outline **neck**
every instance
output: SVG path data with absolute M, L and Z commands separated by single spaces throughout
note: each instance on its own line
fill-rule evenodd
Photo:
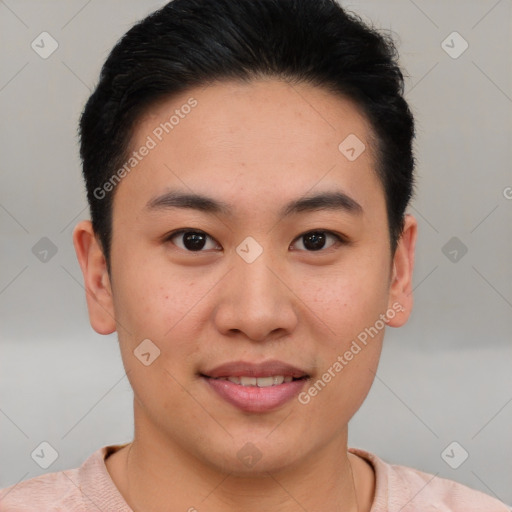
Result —
M 303 510 L 320 510 L 342 512 L 366 512 L 370 510 L 373 497 L 373 472 L 363 460 L 352 454 L 347 453 L 347 430 L 304 460 L 293 462 L 285 468 L 240 474 L 214 466 L 215 462 L 200 460 L 169 439 L 138 426 L 136 421 L 134 441 L 112 456 L 107 461 L 107 468 L 121 493 L 134 512 L 186 512 L 240 512 L 272 511 L 289 512 Z

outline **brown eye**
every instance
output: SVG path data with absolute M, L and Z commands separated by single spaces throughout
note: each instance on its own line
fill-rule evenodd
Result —
M 297 249 L 301 250 L 305 250 L 310 252 L 315 251 L 319 251 L 323 249 L 330 248 L 338 242 L 342 242 L 341 237 L 333 233 L 326 231 L 311 231 L 300 236 L 294 245 L 298 245 Z
M 170 241 L 180 248 L 187 251 L 198 252 L 211 249 L 217 249 L 218 245 L 210 236 L 203 232 L 190 230 L 182 230 L 171 235 L 168 239 Z

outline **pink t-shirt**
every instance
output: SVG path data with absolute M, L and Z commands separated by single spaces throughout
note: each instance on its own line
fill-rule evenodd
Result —
M 101 511 L 106 512 L 132 512 L 113 482 L 109 474 L 104 461 L 107 456 L 121 448 L 124 445 L 115 445 L 101 448 L 92 454 L 79 468 L 47 474 L 24 481 L 16 485 L 0 490 L 0 512 L 46 512 L 50 511 L 69 512 Z M 494 498 L 450 480 L 444 479 L 407 467 L 388 464 L 373 454 L 360 449 L 349 448 L 349 451 L 365 459 L 373 466 L 376 478 L 375 494 L 371 512 L 511 512 L 509 508 Z

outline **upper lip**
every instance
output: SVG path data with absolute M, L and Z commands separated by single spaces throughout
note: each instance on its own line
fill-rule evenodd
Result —
M 256 363 L 241 361 L 233 361 L 222 364 L 210 370 L 201 373 L 202 375 L 213 378 L 226 377 L 237 377 L 246 376 L 255 377 L 278 376 L 290 376 L 294 378 L 308 377 L 307 373 L 299 368 L 278 360 L 270 360 L 260 363 Z

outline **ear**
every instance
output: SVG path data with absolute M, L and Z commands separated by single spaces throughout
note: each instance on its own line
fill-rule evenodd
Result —
M 110 334 L 116 330 L 116 325 L 114 313 L 112 291 L 105 258 L 101 247 L 95 235 L 90 221 L 81 221 L 73 230 L 73 242 L 77 256 L 83 275 L 90 322 L 94 330 L 100 334 Z
M 406 323 L 411 313 L 413 304 L 412 283 L 415 249 L 415 245 L 417 237 L 417 221 L 412 215 L 406 214 L 404 221 L 404 228 L 392 261 L 393 267 L 389 295 L 388 308 L 398 313 L 392 318 L 388 318 L 387 325 L 394 327 L 400 327 Z

